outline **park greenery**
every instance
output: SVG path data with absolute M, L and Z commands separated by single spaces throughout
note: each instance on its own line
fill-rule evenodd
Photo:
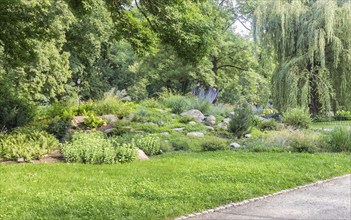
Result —
M 239 201 L 322 179 L 351 172 L 351 81 L 351 1 L 345 0 L 139 0 L 0 0 L 0 195 L 0 219 L 126 219 L 166 219 L 216 206 L 231 201 Z M 141 152 L 151 160 L 141 161 Z M 54 155 L 59 155 L 57 160 L 45 160 Z M 47 162 L 56 164 L 38 164 Z

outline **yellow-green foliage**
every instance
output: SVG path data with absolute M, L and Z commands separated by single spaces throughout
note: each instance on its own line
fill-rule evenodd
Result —
M 25 161 L 29 161 L 33 159 L 38 159 L 47 154 L 54 148 L 57 148 L 59 145 L 59 141 L 53 136 L 45 132 L 41 131 L 33 131 L 28 133 L 22 133 L 2 134 L 0 141 L 0 156 L 6 159 L 15 160 L 19 158 L 24 158 Z

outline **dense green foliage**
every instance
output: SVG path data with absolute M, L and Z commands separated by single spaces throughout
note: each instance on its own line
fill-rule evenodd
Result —
M 22 157 L 25 161 L 29 161 L 33 159 L 40 159 L 41 157 L 50 153 L 53 148 L 59 148 L 59 143 L 55 137 L 45 132 L 32 131 L 28 132 L 19 132 L 21 131 L 10 134 L 4 134 L 0 133 L 0 158 L 12 160 L 16 160 Z
M 89 218 L 100 219 L 163 219 L 172 218 L 194 212 L 200 211 L 233 201 L 241 201 L 245 199 L 256 197 L 339 175 L 350 173 L 351 166 L 350 156 L 343 154 L 319 154 L 315 155 L 303 154 L 229 152 L 212 152 L 164 155 L 153 160 L 120 165 L 47 164 L 37 165 L 15 165 L 0 164 L 0 198 L 0 217 L 5 220 L 23 218 L 31 219 L 35 218 L 48 219 L 85 219 Z
M 292 126 L 296 128 L 307 128 L 309 127 L 311 123 L 311 119 L 309 113 L 305 110 L 301 108 L 295 108 L 289 110 L 284 113 L 282 121 L 289 126 Z
M 346 0 L 334 1 L 296 0 L 292 1 L 284 0 L 269 0 L 261 2 L 255 13 L 255 35 L 266 49 L 274 49 L 275 59 L 279 63 L 273 76 L 273 99 L 275 107 L 282 111 L 292 108 L 301 107 L 310 109 L 310 113 L 314 115 L 336 109 L 341 108 L 350 108 L 350 101 L 349 92 L 351 84 L 349 80 L 350 79 L 351 17 L 351 2 Z
M 249 132 L 249 130 L 253 124 L 253 119 L 254 116 L 251 107 L 246 103 L 244 103 L 234 110 L 234 115 L 231 120 L 229 124 L 228 129 L 232 132 L 239 138 Z

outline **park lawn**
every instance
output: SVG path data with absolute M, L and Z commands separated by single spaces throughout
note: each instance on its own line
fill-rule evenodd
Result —
M 167 219 L 198 211 L 203 210 L 233 201 L 238 201 L 263 195 L 319 180 L 344 174 L 351 173 L 351 154 L 319 154 L 269 153 L 255 153 L 228 151 L 220 152 L 186 153 L 166 154 L 148 161 L 141 161 L 120 165 L 92 165 L 59 163 L 55 164 L 0 164 L 0 219 Z
M 310 127 L 313 129 L 334 129 L 335 127 L 344 126 L 351 126 L 351 121 L 349 120 L 347 121 L 340 121 L 324 122 L 318 122 L 312 123 Z

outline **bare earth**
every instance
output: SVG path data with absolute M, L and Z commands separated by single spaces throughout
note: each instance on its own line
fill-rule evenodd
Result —
M 199 216 L 190 219 L 214 219 L 218 220 L 225 219 L 237 219 L 241 220 L 245 219 L 249 220 L 278 219 L 286 220 L 289 219 L 306 219 L 317 220 L 321 219 L 336 220 L 342 219 L 351 220 L 351 174 L 340 178 L 327 182 L 304 188 L 299 189 L 250 203 L 242 206 L 238 206 Z

